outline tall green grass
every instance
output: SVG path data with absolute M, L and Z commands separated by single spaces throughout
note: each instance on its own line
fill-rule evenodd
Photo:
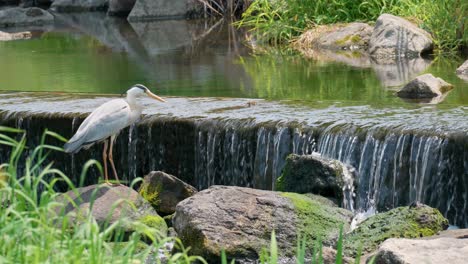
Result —
M 9 160 L 0 165 L 0 263 L 143 263 L 149 258 L 153 258 L 155 263 L 160 263 L 159 259 L 155 257 L 164 246 L 166 242 L 174 241 L 180 252 L 173 254 L 167 253 L 167 263 L 191 263 L 195 262 L 206 263 L 202 258 L 189 255 L 188 250 L 177 239 L 167 238 L 157 230 L 140 223 L 132 223 L 136 231 L 131 234 L 128 241 L 124 242 L 122 232 L 117 224 L 103 226 L 98 224 L 91 215 L 78 223 L 71 223 L 71 219 L 64 215 L 56 212 L 59 205 L 55 199 L 59 194 L 53 188 L 59 182 L 65 182 L 71 190 L 77 190 L 69 178 L 50 164 L 45 163 L 49 151 L 62 151 L 61 148 L 45 143 L 49 140 L 65 141 L 62 137 L 50 131 L 46 131 L 42 137 L 41 144 L 33 149 L 27 149 L 25 132 L 17 129 L 0 127 L 0 146 L 12 148 Z M 90 161 L 84 167 L 82 177 L 86 175 L 86 170 L 91 166 L 101 166 L 95 161 Z M 20 163 L 24 163 L 24 169 L 19 170 Z M 142 243 L 143 236 L 149 243 Z
M 454 0 L 449 1 L 441 0 L 337 0 L 330 1 L 326 0 L 289 0 L 285 1 L 273 0 L 257 0 L 252 3 L 249 8 L 245 11 L 237 25 L 251 28 L 257 39 L 263 42 L 278 44 L 287 42 L 304 31 L 317 25 L 359 21 L 366 22 L 374 22 L 382 13 L 388 13 L 409 18 L 431 33 L 439 50 L 444 51 L 453 51 L 468 43 L 468 1 Z

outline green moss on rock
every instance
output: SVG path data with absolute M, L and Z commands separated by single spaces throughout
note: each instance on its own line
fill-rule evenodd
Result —
M 158 208 L 160 203 L 159 194 L 161 193 L 162 187 L 161 185 L 157 185 L 156 187 L 152 186 L 149 182 L 143 182 L 138 192 L 142 197 L 146 200 L 158 211 Z
M 371 217 L 362 223 L 355 230 L 344 236 L 344 250 L 346 255 L 353 256 L 357 253 L 359 246 L 362 245 L 362 252 L 367 253 L 374 250 L 384 241 L 389 238 L 416 238 L 434 235 L 438 232 L 448 227 L 448 222 L 438 210 L 424 205 L 419 205 L 414 207 L 402 207 L 396 208 L 384 213 L 381 213 Z
M 161 216 L 157 215 L 146 215 L 139 219 L 140 222 L 150 227 L 157 229 L 162 235 L 166 235 L 168 230 L 168 227 L 165 221 Z
M 299 235 L 306 238 L 308 245 L 313 245 L 313 243 L 319 239 L 323 242 L 324 245 L 332 245 L 338 236 L 341 225 L 345 231 L 349 229 L 349 222 L 352 216 L 351 212 L 342 208 L 325 204 L 316 199 L 313 199 L 305 195 L 294 193 L 289 193 L 281 193 L 282 196 L 288 198 L 292 203 L 294 205 L 298 220 L 297 231 Z

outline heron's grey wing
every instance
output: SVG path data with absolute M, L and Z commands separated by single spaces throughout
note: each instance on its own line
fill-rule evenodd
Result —
M 75 145 L 74 147 L 70 147 L 67 149 L 74 149 L 78 148 L 82 145 L 104 139 L 118 132 L 127 126 L 129 122 L 131 110 L 127 102 L 122 99 L 117 99 L 105 103 L 93 111 L 80 126 L 75 135 L 67 142 L 68 146 Z M 69 151 L 74 153 L 74 150 Z

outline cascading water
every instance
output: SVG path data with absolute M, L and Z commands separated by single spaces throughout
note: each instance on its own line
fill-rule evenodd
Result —
M 462 128 L 447 132 L 442 129 L 420 129 L 409 126 L 367 122 L 348 122 L 343 113 L 353 113 L 349 110 L 341 113 L 338 121 L 322 121 L 332 119 L 329 112 L 314 110 L 314 115 L 307 115 L 319 119 L 306 122 L 286 122 L 281 120 L 295 120 L 287 116 L 279 121 L 268 121 L 268 117 L 261 119 L 261 104 L 257 108 L 244 110 L 257 111 L 256 118 L 247 118 L 241 107 L 238 115 L 213 114 L 209 117 L 197 117 L 195 108 L 187 110 L 191 116 L 164 114 L 148 115 L 136 125 L 122 131 L 116 140 L 114 156 L 120 179 L 129 182 L 153 170 L 164 170 L 201 189 L 214 184 L 235 185 L 273 190 L 276 179 L 280 174 L 289 153 L 302 154 L 319 153 L 323 156 L 339 160 L 355 168 L 357 177 L 349 177 L 347 187 L 343 191 L 343 205 L 359 212 L 377 210 L 381 211 L 419 201 L 437 208 L 456 226 L 468 226 L 467 208 L 468 204 L 468 135 Z M 37 145 L 44 127 L 70 138 L 84 115 L 51 113 L 47 114 L 14 113 L 7 111 L 0 114 L 1 124 L 26 129 L 30 146 Z M 83 164 L 89 159 L 101 159 L 101 147 L 97 146 L 74 155 L 52 154 L 49 159 L 68 176 L 80 175 Z M 96 169 L 91 169 L 84 184 L 96 183 L 99 173 Z M 2 163 L 8 152 L 0 148 L 0 159 Z M 208 105 L 210 101 L 204 100 L 200 107 Z M 196 106 L 196 102 L 192 101 L 186 107 Z M 223 100 L 223 105 L 229 104 Z

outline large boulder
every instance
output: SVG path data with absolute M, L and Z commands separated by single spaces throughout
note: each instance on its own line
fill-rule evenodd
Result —
M 34 7 L 28 8 L 21 8 L 17 7 L 15 8 L 11 8 L 0 10 L 0 27 L 21 26 L 40 26 L 53 23 L 54 19 L 53 15 L 46 11 L 42 9 Z
M 197 189 L 174 176 L 160 171 L 153 171 L 144 177 L 142 185 L 140 187 L 139 192 L 145 199 L 151 203 L 158 213 L 165 215 L 169 215 L 174 213 L 178 203 L 187 198 L 194 195 L 197 191 Z
M 420 76 L 419 76 L 410 82 L 397 92 L 397 96 L 404 98 L 416 99 L 425 98 L 431 98 L 441 96 L 445 93 L 454 87 L 440 78 L 436 78 L 431 74 L 425 74 Z
M 448 228 L 448 222 L 437 209 L 417 203 L 408 207 L 399 207 L 384 213 L 380 213 L 370 217 L 364 221 L 355 229 L 344 236 L 344 251 L 347 256 L 355 256 L 361 246 L 362 253 L 368 253 L 374 251 L 381 243 L 390 238 L 416 238 L 435 235 L 438 232 Z
M 98 224 L 102 226 L 114 224 L 120 220 L 122 230 L 126 232 L 132 232 L 134 229 L 133 223 L 140 222 L 157 229 L 163 236 L 167 231 L 167 226 L 163 218 L 159 216 L 149 203 L 145 200 L 134 190 L 128 187 L 122 185 L 116 186 L 110 186 L 106 184 L 100 185 L 92 185 L 76 189 L 60 195 L 56 199 L 59 205 L 54 209 L 59 216 L 65 216 L 69 217 L 69 222 L 73 224 L 79 224 L 91 214 Z
M 401 57 L 417 57 L 424 53 L 430 52 L 433 48 L 433 42 L 430 34 L 408 21 L 402 18 L 388 14 L 383 14 L 377 19 L 369 44 L 369 52 L 372 57 L 392 57 L 396 56 Z
M 306 237 L 308 246 L 313 246 L 315 240 L 320 237 L 325 245 L 333 244 L 339 233 L 339 229 L 343 224 L 345 233 L 349 228 L 349 223 L 352 216 L 351 212 L 341 208 L 324 204 L 303 195 L 292 193 L 284 193 L 231 186 L 212 186 L 183 201 L 177 205 L 173 223 L 175 229 L 185 246 L 191 246 L 191 254 L 202 255 L 210 261 L 219 261 L 221 251 L 224 247 L 229 258 L 256 260 L 263 248 L 269 248 L 271 233 L 275 229 L 279 252 L 283 257 L 294 257 L 298 235 Z
M 468 250 L 468 239 L 464 238 L 459 238 L 441 237 L 424 240 L 420 239 L 400 239 L 394 238 L 386 240 L 379 248 L 379 249 L 375 256 L 375 263 L 384 264 L 401 264 L 436 263 L 464 264 L 467 262 Z
M 131 11 L 135 4 L 136 0 L 109 0 L 108 15 L 119 16 L 127 16 Z
M 107 10 L 109 4 L 109 0 L 54 0 L 51 6 L 51 9 L 57 12 L 76 12 L 97 11 L 102 11 Z
M 300 155 L 292 154 L 287 157 L 285 166 L 282 174 L 277 180 L 275 189 L 279 191 L 302 193 L 311 193 L 337 199 L 340 201 L 350 199 L 354 190 L 355 169 L 350 166 L 344 164 L 340 161 L 323 157 L 316 153 L 309 155 Z M 346 197 L 343 196 L 345 192 Z
M 193 0 L 174 0 L 170 1 L 160 0 L 137 0 L 131 12 L 128 17 L 128 20 L 132 22 L 139 21 L 157 20 L 168 19 L 179 19 L 200 17 L 203 11 L 203 6 L 201 1 Z

